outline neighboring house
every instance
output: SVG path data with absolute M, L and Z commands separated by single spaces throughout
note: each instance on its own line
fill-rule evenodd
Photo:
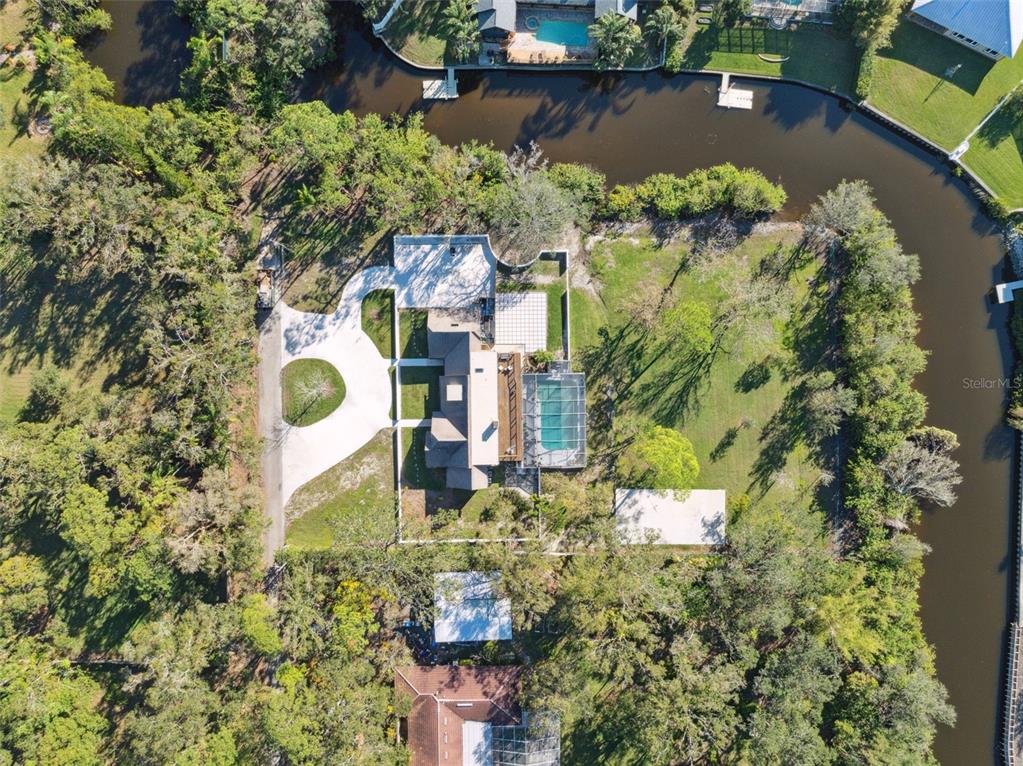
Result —
M 677 545 L 720 545 L 725 543 L 725 490 L 692 490 L 686 493 L 668 491 L 637 489 L 616 489 L 615 494 L 615 511 L 617 526 L 625 543 L 653 543 Z
M 519 8 L 526 12 L 530 8 L 593 8 L 593 18 L 597 19 L 608 13 L 615 12 L 634 21 L 638 20 L 639 0 L 531 0 L 519 2 L 515 0 L 477 0 L 477 16 L 483 38 L 489 41 L 499 41 L 516 32 L 516 21 Z
M 465 643 L 512 639 L 511 601 L 497 596 L 496 587 L 500 580 L 500 572 L 448 572 L 435 574 L 435 594 L 434 639 L 437 643 Z
M 908 17 L 919 24 L 976 51 L 993 60 L 1013 57 L 1023 41 L 1023 0 L 915 0 Z
M 408 746 L 411 766 L 557 766 L 560 762 L 560 723 L 556 717 L 548 715 L 530 715 L 519 706 L 523 668 L 518 666 L 479 667 L 467 666 L 416 666 L 396 669 L 395 674 L 395 690 L 399 696 L 412 700 L 408 717 L 402 717 L 398 733 Z

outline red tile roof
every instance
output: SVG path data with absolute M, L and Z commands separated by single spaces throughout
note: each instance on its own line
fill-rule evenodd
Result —
M 462 725 L 464 721 L 484 721 L 499 725 L 516 724 L 522 718 L 518 703 L 523 669 L 519 667 L 416 666 L 397 669 L 395 679 L 395 690 L 413 699 L 412 709 L 408 717 L 408 745 L 411 752 L 411 766 L 462 766 Z

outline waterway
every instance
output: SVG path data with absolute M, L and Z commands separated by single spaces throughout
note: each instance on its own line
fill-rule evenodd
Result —
M 460 99 L 426 104 L 420 101 L 422 74 L 398 61 L 361 27 L 351 26 L 339 37 L 339 62 L 311 76 L 303 86 L 304 98 L 322 98 L 335 110 L 405 114 L 424 110 L 426 127 L 445 142 L 490 141 L 502 149 L 535 140 L 552 160 L 587 162 L 604 171 L 611 182 L 635 181 L 657 171 L 685 172 L 723 161 L 757 168 L 785 185 L 790 200 L 783 217 L 796 219 L 817 196 L 844 179 L 867 179 L 873 186 L 880 206 L 893 222 L 906 249 L 921 255 L 922 279 L 913 292 L 922 320 L 920 342 L 930 353 L 928 369 L 916 382 L 930 401 L 929 423 L 958 432 L 964 480 L 955 507 L 926 513 L 919 533 L 931 548 L 921 592 L 923 627 L 937 654 L 937 668 L 959 716 L 955 727 L 941 728 L 934 747 L 939 761 L 949 766 L 974 766 L 998 761 L 1000 705 L 1009 598 L 1013 441 L 1001 421 L 1010 363 L 1006 308 L 992 305 L 988 290 L 1003 277 L 1003 253 L 995 226 L 964 185 L 933 157 L 831 97 L 796 85 L 741 83 L 754 91 L 754 110 L 728 112 L 715 107 L 716 78 L 697 76 L 663 77 L 658 74 L 600 77 L 574 74 L 494 73 L 460 77 Z M 185 59 L 183 26 L 173 15 L 171 3 L 105 3 L 114 16 L 114 30 L 94 46 L 89 56 L 117 81 L 119 97 L 130 103 L 151 103 L 171 94 Z

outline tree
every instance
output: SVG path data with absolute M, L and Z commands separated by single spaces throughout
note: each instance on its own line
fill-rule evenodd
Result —
M 948 455 L 945 448 L 922 444 L 907 440 L 890 452 L 884 460 L 882 467 L 890 487 L 897 493 L 904 496 L 919 499 L 946 507 L 952 505 L 956 499 L 954 487 L 962 481 L 958 463 Z
M 669 5 L 662 5 L 649 15 L 644 26 L 644 32 L 661 47 L 662 59 L 664 58 L 667 44 L 671 40 L 681 37 L 684 31 L 677 12 Z
M 497 242 L 502 249 L 502 258 L 514 262 L 531 260 L 543 250 L 557 247 L 561 236 L 574 217 L 573 205 L 568 195 L 551 180 L 541 150 L 534 144 L 527 150 L 518 147 L 508 158 L 509 181 L 497 189 L 489 217 Z
M 856 409 L 857 403 L 856 392 L 835 381 L 833 373 L 827 372 L 816 377 L 810 383 L 810 393 L 806 400 L 807 411 L 811 433 L 821 438 L 831 437 L 837 434 L 845 417 Z
M 451 0 L 445 7 L 442 13 L 444 27 L 453 56 L 458 61 L 467 61 L 480 50 L 480 35 L 478 22 L 476 16 L 476 5 L 475 0 Z
M 663 312 L 655 333 L 656 339 L 672 355 L 682 360 L 698 357 L 708 354 L 712 350 L 714 337 L 711 328 L 712 322 L 709 308 L 703 302 L 681 301 L 676 305 Z
M 638 49 L 642 42 L 642 34 L 638 25 L 623 15 L 613 12 L 607 12 L 589 27 L 590 34 L 596 42 L 597 54 L 594 66 L 599 69 L 620 69 L 628 62 Z
M 749 16 L 752 11 L 752 0 L 720 0 L 714 7 L 713 17 L 716 25 L 731 27 L 735 26 L 740 20 Z
M 57 415 L 69 393 L 69 385 L 65 376 L 53 364 L 46 364 L 33 374 L 30 383 L 30 389 L 28 399 L 19 416 L 22 420 L 39 421 L 49 420 Z
M 878 49 L 888 47 L 891 41 L 891 36 L 898 23 L 900 15 L 909 0 L 844 0 L 836 11 L 837 23 L 844 28 L 859 47 Z
M 692 488 L 699 473 L 699 467 L 692 444 L 689 440 L 673 429 L 654 425 L 645 430 L 619 456 L 617 465 L 618 481 L 620 485 L 629 488 L 687 491 Z

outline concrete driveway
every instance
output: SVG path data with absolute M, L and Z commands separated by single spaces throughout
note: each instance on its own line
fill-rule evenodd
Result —
M 264 388 L 274 390 L 261 398 L 261 410 L 267 444 L 264 459 L 264 481 L 267 486 L 267 515 L 271 518 L 265 554 L 270 562 L 284 541 L 284 508 L 297 489 L 353 454 L 383 429 L 396 425 L 391 416 L 392 390 L 389 369 L 396 360 L 383 357 L 361 326 L 361 305 L 367 294 L 378 289 L 394 289 L 396 309 L 462 307 L 494 294 L 495 259 L 485 236 L 395 237 L 395 266 L 370 267 L 353 276 L 344 286 L 337 310 L 331 314 L 300 312 L 281 302 L 273 314 L 279 317 L 279 331 L 261 338 L 261 379 L 268 377 L 276 366 L 276 386 L 265 380 Z M 281 417 L 279 371 L 294 359 L 317 358 L 329 362 L 341 373 L 347 391 L 340 407 L 322 420 L 307 427 L 288 426 Z M 280 467 L 278 479 L 271 464 L 275 460 Z

